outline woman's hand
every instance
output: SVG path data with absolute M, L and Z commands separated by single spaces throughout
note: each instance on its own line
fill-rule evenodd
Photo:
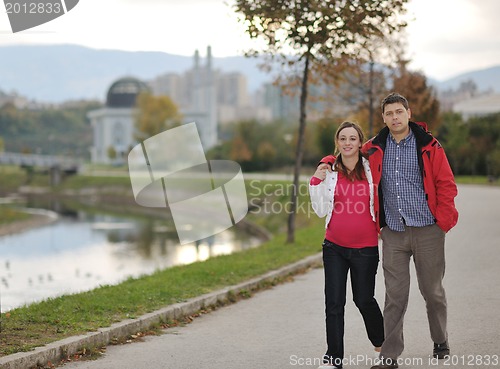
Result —
M 327 172 L 332 172 L 331 166 L 330 165 L 326 163 L 321 163 L 323 164 L 319 164 L 313 176 L 323 181 L 326 177 Z

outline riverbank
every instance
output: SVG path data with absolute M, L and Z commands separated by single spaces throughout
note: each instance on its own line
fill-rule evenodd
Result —
M 206 261 L 161 271 L 151 276 L 131 279 L 117 286 L 106 286 L 84 293 L 64 296 L 10 311 L 1 317 L 2 331 L 0 338 L 0 356 L 8 355 L 16 352 L 24 352 L 65 338 L 96 331 L 120 322 L 143 316 L 148 313 L 184 302 L 196 297 L 235 285 L 301 260 L 320 251 L 319 241 L 324 234 L 324 220 L 311 217 L 303 211 L 298 213 L 296 243 L 287 245 L 282 229 L 287 214 L 284 206 L 289 200 L 288 186 L 281 182 L 268 182 L 260 181 L 249 186 L 248 196 L 254 209 L 248 215 L 248 219 L 253 221 L 272 231 L 275 237 L 258 248 L 231 255 L 220 256 Z M 299 191 L 300 203 L 308 203 L 307 191 Z M 249 295 L 252 291 L 242 291 L 242 296 Z M 279 209 L 283 211 L 265 211 L 270 209 Z M 267 207 L 263 204 L 281 205 Z M 168 325 L 174 322 L 163 322 Z
M 258 247 L 242 251 L 234 254 L 218 256 L 204 261 L 166 269 L 156 272 L 152 275 L 129 279 L 118 285 L 100 287 L 91 291 L 49 299 L 44 301 L 13 309 L 6 313 L 2 313 L 2 333 L 0 337 L 0 356 L 28 351 L 40 346 L 69 337 L 92 332 L 124 320 L 133 319 L 163 308 L 183 302 L 196 297 L 238 284 L 298 261 L 320 251 L 320 245 L 310 240 L 320 240 L 324 231 L 323 224 L 319 222 L 314 226 L 298 230 L 295 244 L 286 244 L 284 235 L 279 235 Z M 173 322 L 163 322 L 169 324 Z
M 156 272 L 152 275 L 129 279 L 118 285 L 106 285 L 87 292 L 53 298 L 11 310 L 1 315 L 0 356 L 27 351 L 69 337 L 96 331 L 121 321 L 137 317 L 199 296 L 242 283 L 300 260 L 319 251 L 318 243 L 310 240 L 321 239 L 324 229 L 323 220 L 309 217 L 307 212 L 298 213 L 296 243 L 286 244 L 283 229 L 286 224 L 287 211 L 266 211 L 266 207 L 259 205 L 265 203 L 280 205 L 272 208 L 285 209 L 285 205 L 289 200 L 288 187 L 283 182 L 259 181 L 249 186 L 248 197 L 251 208 L 244 222 L 238 223 L 238 227 L 250 228 L 254 231 L 257 224 L 263 238 L 272 234 L 273 238 L 260 246 L 233 254 L 214 257 L 202 262 L 170 268 Z M 61 188 L 56 192 L 67 194 L 68 189 L 75 191 L 73 199 L 84 198 L 88 206 L 106 205 L 115 210 L 125 211 L 122 194 L 118 189 L 128 189 L 116 183 L 105 185 L 104 179 L 82 178 L 66 182 L 66 188 Z M 10 232 L 23 229 L 30 226 L 39 226 L 52 220 L 34 215 L 26 222 L 12 223 L 9 227 Z M 307 189 L 299 192 L 301 203 L 308 203 Z M 110 185 L 115 187 L 111 197 L 109 193 Z M 88 197 L 89 188 L 94 192 Z
M 0 236 L 4 236 L 21 232 L 31 229 L 43 226 L 51 223 L 57 220 L 58 216 L 55 212 L 47 211 L 36 209 L 24 209 L 22 210 L 30 215 L 28 219 L 19 220 L 4 224 L 0 224 Z

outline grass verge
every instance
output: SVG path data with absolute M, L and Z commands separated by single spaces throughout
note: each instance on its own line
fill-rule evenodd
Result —
M 175 267 L 154 273 L 153 275 L 130 279 L 116 286 L 104 286 L 87 292 L 50 299 L 27 306 L 14 309 L 2 315 L 2 321 L 0 347 L 0 356 L 22 351 L 27 351 L 39 346 L 64 338 L 96 330 L 122 320 L 136 317 L 171 304 L 177 303 L 228 286 L 236 284 L 278 268 L 320 251 L 320 241 L 324 232 L 324 226 L 319 221 L 317 225 L 301 229 L 296 234 L 296 243 L 286 245 L 283 234 L 278 236 L 259 247 L 234 254 L 221 256 L 184 266 Z
M 291 188 L 288 182 L 254 181 L 246 183 L 251 210 L 247 216 L 248 220 L 256 222 L 270 230 L 275 236 L 272 240 L 265 242 L 261 246 L 233 254 L 220 256 L 188 265 L 174 267 L 157 272 L 152 275 L 129 279 L 118 285 L 105 285 L 91 291 L 48 299 L 44 301 L 13 309 L 1 315 L 0 356 L 26 351 L 61 339 L 106 327 L 116 322 L 137 317 L 175 303 L 182 302 L 194 297 L 245 281 L 304 258 L 320 251 L 322 238 L 324 233 L 324 220 L 311 215 L 307 192 L 307 187 L 304 183 L 299 190 L 299 211 L 297 217 L 297 229 L 295 243 L 286 244 L 284 231 Z
M 134 318 L 157 309 L 195 297 L 231 285 L 237 284 L 299 260 L 320 251 L 320 246 L 324 231 L 324 220 L 311 216 L 306 185 L 302 185 L 299 190 L 299 196 L 296 239 L 294 244 L 286 244 L 284 231 L 291 188 L 289 182 L 255 181 L 247 181 L 247 191 L 250 209 L 247 219 L 265 227 L 275 235 L 273 239 L 256 248 L 229 255 L 221 256 L 185 266 L 179 266 L 156 272 L 152 275 L 129 279 L 116 286 L 105 286 L 83 293 L 58 297 L 12 310 L 1 314 L 0 357 L 17 352 L 28 351 L 51 342 L 97 329 L 125 319 Z M 66 183 L 65 187 L 81 188 L 110 185 L 104 178 L 76 178 Z M 457 177 L 457 183 L 488 183 L 486 178 Z M 111 186 L 128 185 L 123 179 L 114 179 Z
M 15 222 L 22 221 L 30 218 L 32 216 L 31 215 L 25 212 L 17 210 L 16 209 L 6 205 L 0 205 L 0 226 L 1 226 Z

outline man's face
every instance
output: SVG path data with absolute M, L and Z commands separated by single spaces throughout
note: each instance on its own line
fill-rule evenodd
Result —
M 409 129 L 408 123 L 411 116 L 411 110 L 406 108 L 400 103 L 387 104 L 382 115 L 384 122 L 387 126 L 392 134 L 396 136 L 401 135 L 408 133 Z

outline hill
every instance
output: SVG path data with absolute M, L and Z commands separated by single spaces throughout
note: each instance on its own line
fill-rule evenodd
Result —
M 500 92 L 500 65 L 492 67 L 468 72 L 459 75 L 450 79 L 437 83 L 438 88 L 442 90 L 451 89 L 455 89 L 463 82 L 469 80 L 473 80 L 476 84 L 480 91 L 492 89 L 497 92 Z
M 0 90 L 7 92 L 15 91 L 20 95 L 43 102 L 62 102 L 67 100 L 90 99 L 104 100 L 107 90 L 113 81 L 125 75 L 130 75 L 147 80 L 165 73 L 181 73 L 193 67 L 193 57 L 175 55 L 161 52 L 133 52 L 113 50 L 100 50 L 74 45 L 23 45 L 0 47 Z M 215 68 L 225 72 L 240 72 L 246 75 L 250 92 L 254 91 L 265 82 L 270 80 L 270 76 L 258 68 L 258 59 L 248 58 L 241 56 L 217 58 L 215 49 L 213 63 Z M 439 90 L 457 87 L 464 80 L 472 79 L 477 85 L 479 90 L 492 89 L 500 93 L 500 65 L 494 67 L 465 73 L 444 81 L 429 80 Z
M 74 45 L 32 45 L 30 46 L 12 46 L 0 47 L 0 90 L 7 92 L 15 91 L 20 95 L 43 102 L 60 102 L 68 100 L 87 99 L 103 100 L 108 89 L 113 81 L 125 75 L 132 75 L 141 79 L 150 79 L 165 73 L 181 73 L 193 67 L 193 57 L 174 55 L 161 52 L 133 52 L 113 50 L 100 50 Z M 257 60 L 243 57 L 232 57 L 220 58 L 214 57 L 213 64 L 215 68 L 227 72 L 239 71 L 247 75 L 249 88 L 252 92 L 265 82 L 269 77 L 257 67 Z

